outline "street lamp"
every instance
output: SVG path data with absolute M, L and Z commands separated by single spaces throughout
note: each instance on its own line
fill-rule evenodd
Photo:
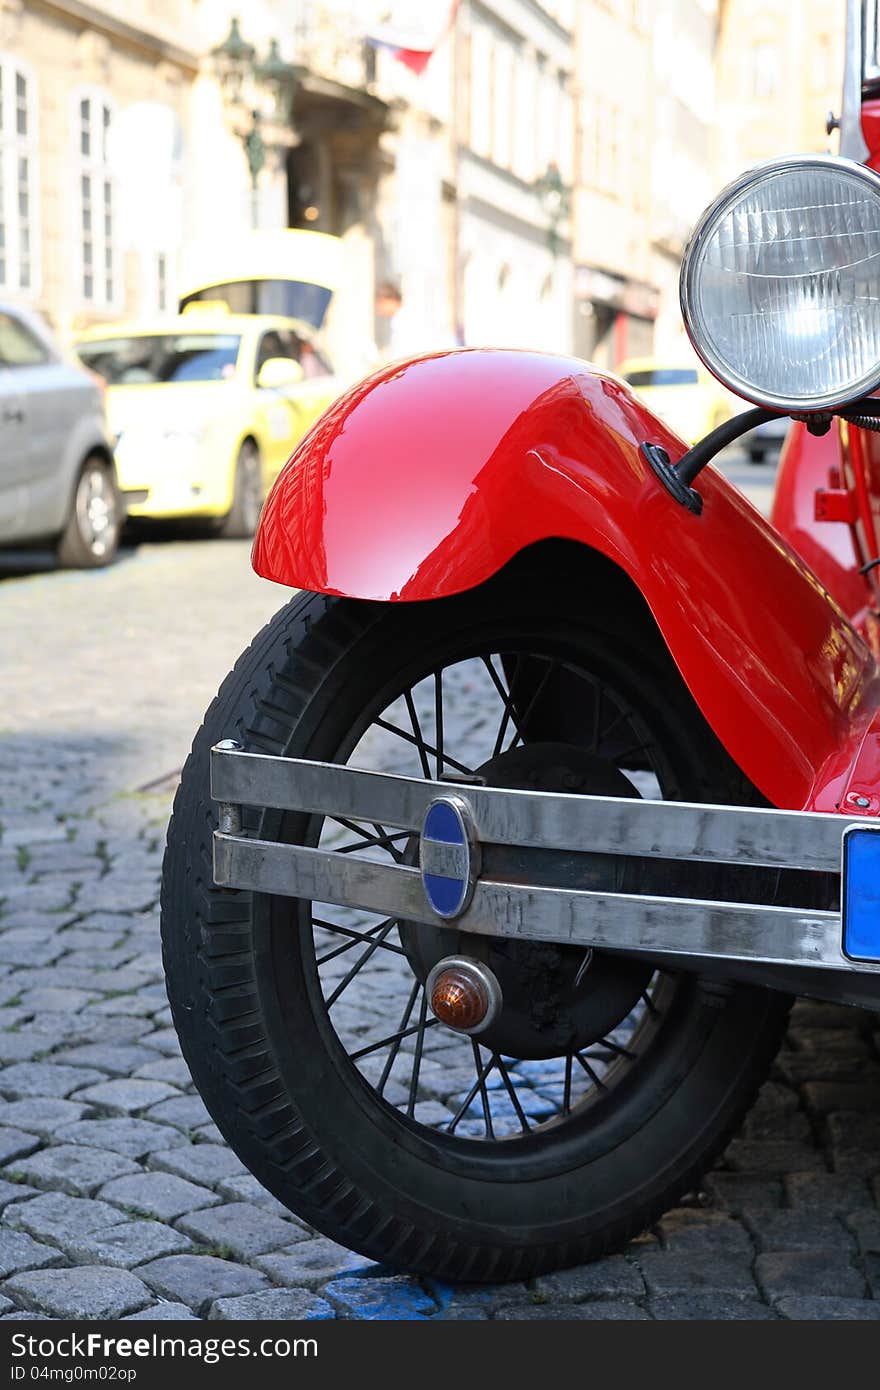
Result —
M 257 80 L 271 95 L 272 103 L 276 117 L 281 122 L 288 123 L 292 114 L 292 105 L 296 82 L 302 71 L 301 67 L 287 62 L 281 56 L 278 39 L 272 38 L 269 43 L 269 51 L 266 58 L 261 62 L 256 64 L 254 70 Z
M 534 181 L 533 187 L 543 206 L 550 224 L 548 232 L 548 245 L 555 258 L 559 248 L 559 226 L 570 210 L 570 191 L 563 180 L 558 165 L 552 160 L 542 175 Z
M 258 224 L 258 181 L 271 145 L 264 132 L 268 125 L 289 127 L 296 83 L 303 69 L 282 59 L 277 38 L 270 39 L 268 55 L 263 61 L 256 60 L 255 48 L 242 37 L 239 18 L 233 16 L 227 38 L 210 52 L 221 87 L 229 105 L 243 120 L 249 112 L 249 123 L 237 131 L 245 152 L 251 181 L 251 218 L 254 229 Z M 278 146 L 286 142 L 275 140 Z

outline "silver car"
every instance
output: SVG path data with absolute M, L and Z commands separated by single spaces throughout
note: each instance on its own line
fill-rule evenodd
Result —
M 107 431 L 101 386 L 93 376 L 66 358 L 42 321 L 25 309 L 0 301 L 0 547 L 48 543 L 55 546 L 60 563 L 83 568 L 109 564 L 117 549 L 123 514 L 112 449 Z

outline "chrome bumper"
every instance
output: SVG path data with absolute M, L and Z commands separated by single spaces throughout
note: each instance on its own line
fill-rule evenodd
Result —
M 851 826 L 878 827 L 875 818 L 510 790 L 399 777 L 336 765 L 247 753 L 225 743 L 211 750 L 211 791 L 220 808 L 220 829 L 214 833 L 214 875 L 217 886 L 304 898 L 433 925 L 450 925 L 430 907 L 420 867 L 378 862 L 352 854 L 258 839 L 241 833 L 241 805 L 332 816 L 419 833 L 428 807 L 439 798 L 463 803 L 481 844 L 521 847 L 526 870 L 530 871 L 529 850 L 549 850 L 714 864 L 818 871 L 840 875 L 843 833 Z M 840 912 L 756 903 L 592 890 L 577 886 L 547 886 L 538 870 L 525 882 L 509 882 L 478 874 L 467 907 L 454 921 L 460 931 L 499 937 L 568 943 L 666 960 L 758 962 L 769 966 L 880 974 L 880 964 L 849 960 L 842 948 Z

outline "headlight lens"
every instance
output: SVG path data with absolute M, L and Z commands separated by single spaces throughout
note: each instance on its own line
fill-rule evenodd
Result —
M 812 411 L 831 408 L 862 397 L 880 386 L 880 177 L 851 161 L 824 156 L 808 156 L 759 166 L 728 187 L 710 207 L 697 225 L 684 259 L 681 278 L 682 313 L 695 348 L 714 375 L 748 400 L 784 411 Z

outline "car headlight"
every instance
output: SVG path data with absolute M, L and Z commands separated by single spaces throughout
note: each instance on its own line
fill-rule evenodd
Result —
M 749 401 L 785 412 L 827 410 L 861 398 L 880 387 L 880 176 L 850 160 L 818 155 L 784 159 L 757 166 L 725 189 L 701 217 L 684 256 L 680 281 L 682 313 L 694 347 L 709 369 L 725 384 Z

